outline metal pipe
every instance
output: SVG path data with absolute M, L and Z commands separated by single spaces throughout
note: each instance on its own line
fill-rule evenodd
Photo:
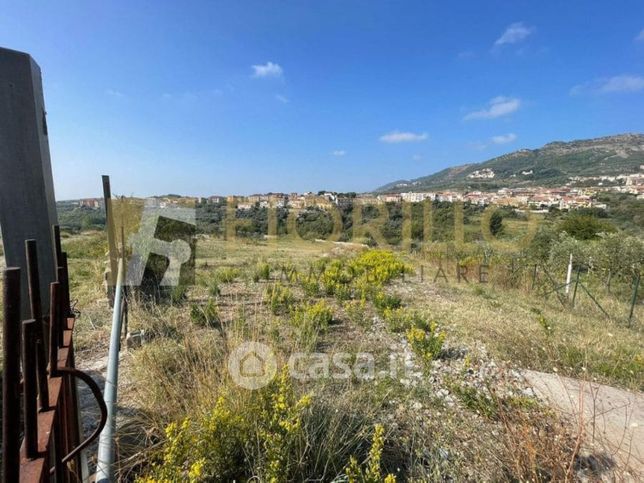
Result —
M 2 479 L 3 483 L 11 483 L 19 480 L 20 450 L 20 395 L 20 311 L 21 307 L 20 296 L 20 268 L 9 268 L 3 271 L 3 306 L 4 310 L 3 331 L 3 370 L 2 385 L 3 389 L 2 400 L 2 430 L 3 434 L 2 455 L 3 472 Z
M 123 258 L 119 258 L 118 273 L 115 291 L 110 343 L 108 357 L 107 374 L 105 382 L 104 397 L 107 408 L 107 423 L 100 436 L 98 450 L 96 477 L 96 483 L 107 483 L 115 480 L 113 467 L 114 457 L 114 446 L 113 441 L 115 429 L 116 406 L 120 339 L 122 319 L 121 306 L 123 302 L 123 284 L 125 267 Z

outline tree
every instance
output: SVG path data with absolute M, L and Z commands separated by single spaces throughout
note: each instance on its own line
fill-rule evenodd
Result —
M 492 235 L 496 237 L 502 233 L 504 229 L 503 220 L 503 216 L 497 211 L 491 214 L 490 223 L 490 231 Z
M 615 227 L 609 222 L 605 220 L 596 218 L 592 216 L 574 213 L 568 215 L 558 226 L 560 232 L 565 232 L 576 239 L 581 240 L 589 240 L 597 238 L 600 233 L 612 233 L 616 231 Z

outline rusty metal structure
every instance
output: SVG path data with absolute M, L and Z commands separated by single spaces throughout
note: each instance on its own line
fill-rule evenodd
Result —
M 107 420 L 107 409 L 99 387 L 91 377 L 75 367 L 73 336 L 76 315 L 70 301 L 67 255 L 61 248 L 59 227 L 53 226 L 53 236 L 57 280 L 51 283 L 48 294 L 41 295 L 36 240 L 25 241 L 30 319 L 21 320 L 21 269 L 9 267 L 3 272 L 3 398 L 2 417 L 3 444 L 2 451 L 2 482 L 42 482 L 46 481 L 67 482 L 81 481 L 89 475 L 83 475 L 80 453 L 99 436 Z M 92 434 L 85 438 L 81 434 L 76 380 L 82 380 L 93 393 L 100 411 L 100 422 Z M 48 315 L 42 313 L 42 305 L 50 307 Z M 43 305 L 43 295 L 48 297 Z

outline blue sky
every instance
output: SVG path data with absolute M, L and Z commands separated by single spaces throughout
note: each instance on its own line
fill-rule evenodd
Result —
M 578 139 L 627 132 L 644 132 L 644 1 L 620 1 L 364 1 L 121 1 L 0 2 L 0 46 L 29 52 L 42 67 L 56 190 L 59 200 L 100 195 L 100 174 L 111 174 L 114 192 L 127 195 L 175 193 L 197 195 L 330 189 L 364 191 L 394 180 L 422 176 L 452 165 L 484 160 L 516 149 L 538 147 L 550 141 Z

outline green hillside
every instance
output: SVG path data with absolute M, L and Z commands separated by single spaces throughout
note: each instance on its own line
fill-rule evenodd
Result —
M 553 142 L 535 150 L 523 149 L 481 163 L 464 165 L 445 169 L 431 175 L 407 181 L 395 181 L 379 188 L 375 191 L 384 192 L 420 191 L 430 189 L 442 189 L 449 188 L 477 190 L 493 190 L 503 187 L 536 186 L 559 186 L 570 182 L 570 178 L 578 176 L 587 177 L 591 176 L 629 174 L 637 172 L 644 163 L 644 134 L 625 134 L 586 140 L 579 140 L 568 142 Z M 477 178 L 476 173 L 482 171 L 489 175 L 492 171 L 494 176 L 490 178 Z

